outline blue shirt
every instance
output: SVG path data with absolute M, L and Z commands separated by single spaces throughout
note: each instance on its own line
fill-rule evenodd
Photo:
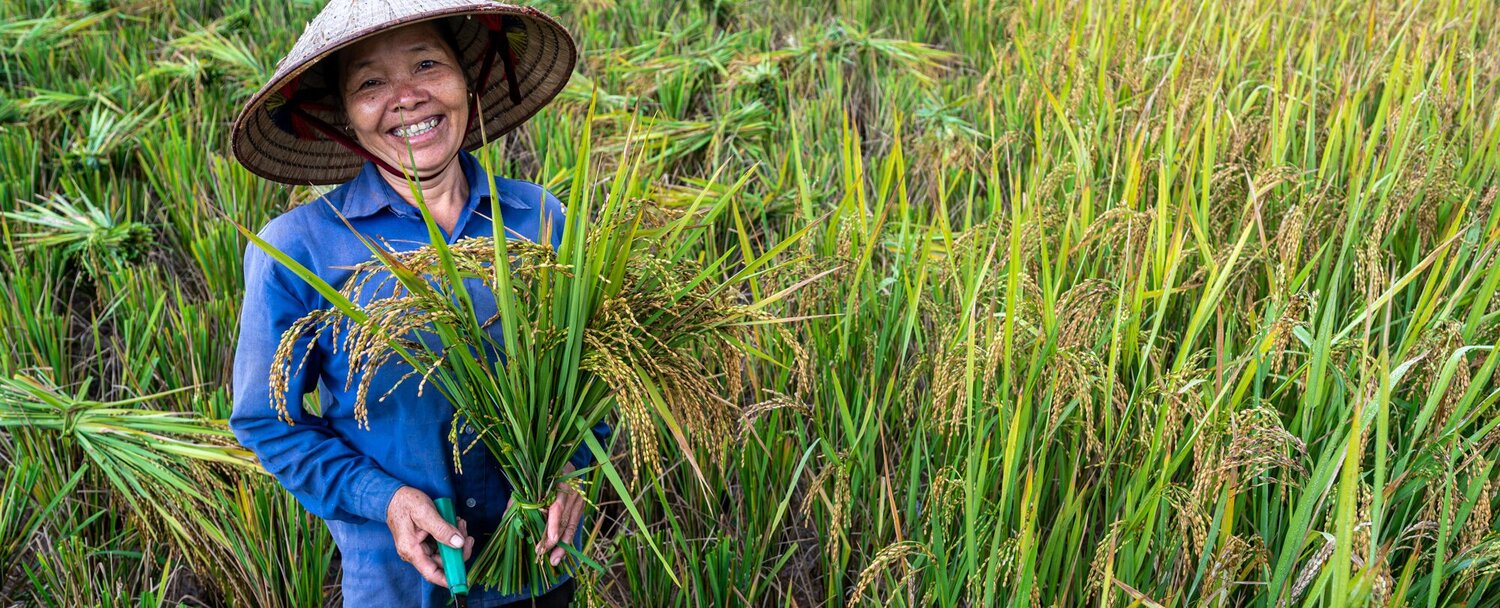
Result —
M 395 491 L 408 484 L 432 497 L 453 497 L 457 512 L 481 549 L 498 525 L 512 488 L 482 443 L 462 456 L 462 475 L 454 472 L 449 434 L 454 408 L 432 385 L 418 393 L 419 378 L 408 379 L 379 401 L 410 368 L 396 357 L 374 373 L 368 395 L 368 429 L 359 428 L 353 413 L 359 377 L 345 389 L 349 369 L 345 349 L 334 350 L 329 332 L 300 338 L 293 353 L 286 403 L 293 424 L 286 423 L 270 403 L 269 370 L 283 331 L 308 312 L 332 306 L 307 283 L 252 244 L 244 252 L 245 291 L 234 365 L 232 428 L 239 441 L 312 513 L 324 519 L 342 555 L 345 606 L 447 606 L 448 591 L 428 583 L 397 554 L 386 520 L 386 509 Z M 350 267 L 370 259 L 372 255 L 334 212 L 335 207 L 358 232 L 399 251 L 418 248 L 430 242 L 420 211 L 402 199 L 368 160 L 359 175 L 320 198 L 275 217 L 258 233 L 265 240 L 338 288 L 352 273 Z M 463 237 L 492 236 L 491 212 L 498 210 L 507 229 L 535 242 L 544 216 L 550 221 L 552 246 L 560 246 L 565 211 L 557 199 L 536 183 L 496 178 L 496 192 L 491 196 L 487 174 L 471 154 L 460 151 L 460 164 L 469 185 L 469 196 L 451 234 L 444 234 L 450 244 Z M 476 586 L 468 598 L 474 608 L 500 605 L 529 595 L 504 596 Z M 494 300 L 487 290 L 469 288 L 480 320 L 495 312 Z M 303 408 L 303 395 L 317 389 L 320 415 Z M 593 463 L 586 446 L 570 459 L 579 468 Z M 389 283 L 359 296 L 359 303 L 390 292 Z M 472 443 L 472 431 L 458 435 L 461 446 Z M 602 423 L 593 430 L 602 439 L 611 431 Z M 303 367 L 295 364 L 310 347 L 312 352 Z M 582 520 L 574 544 L 582 545 Z M 499 340 L 500 323 L 488 328 Z

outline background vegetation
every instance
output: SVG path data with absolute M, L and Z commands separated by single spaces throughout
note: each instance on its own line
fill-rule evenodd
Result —
M 666 213 L 680 213 L 699 197 L 734 198 L 735 213 L 711 218 L 720 236 L 704 257 L 735 246 L 761 251 L 821 218 L 786 270 L 757 279 L 766 294 L 818 277 L 780 311 L 797 341 L 751 340 L 742 393 L 744 427 L 702 485 L 670 444 L 661 477 L 642 476 L 633 488 L 650 528 L 640 531 L 601 484 L 589 550 L 609 569 L 588 579 L 589 600 L 631 606 L 1070 606 L 1499 605 L 1497 339 L 1500 4 L 1465 0 L 763 1 L 591 0 L 542 4 L 575 32 L 585 55 L 566 94 L 484 157 L 499 174 L 533 179 L 563 196 L 584 161 L 613 167 L 632 121 L 648 122 L 652 167 L 636 186 Z M 225 156 L 226 126 L 320 4 L 285 0 L 2 1 L 0 12 L 0 464 L 0 603 L 49 606 L 318 606 L 337 601 L 338 556 L 324 528 L 262 472 L 224 430 L 244 244 L 224 215 L 252 228 L 317 193 L 258 180 Z M 576 157 L 590 94 L 597 93 L 592 159 Z M 684 583 L 676 587 L 642 534 L 655 538 Z

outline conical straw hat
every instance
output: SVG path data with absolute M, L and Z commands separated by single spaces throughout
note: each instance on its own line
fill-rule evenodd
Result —
M 480 0 L 331 0 L 306 28 L 268 83 L 251 97 L 235 120 L 232 132 L 232 154 L 251 171 L 266 178 L 287 184 L 336 184 L 356 177 L 365 159 L 337 140 L 348 125 L 337 96 L 337 83 L 328 83 L 321 61 L 353 43 L 403 25 L 446 18 L 469 82 L 479 94 L 483 121 L 472 121 L 462 147 L 470 151 L 522 124 L 560 92 L 570 78 L 578 55 L 573 39 L 554 19 L 535 9 Z

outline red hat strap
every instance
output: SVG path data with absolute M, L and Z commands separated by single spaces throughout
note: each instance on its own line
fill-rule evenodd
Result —
M 494 55 L 492 43 L 487 42 L 486 50 L 484 52 L 480 73 L 477 81 L 481 87 L 488 82 L 489 77 L 493 64 L 493 59 Z M 471 131 L 478 124 L 479 110 L 478 102 L 482 91 L 472 91 L 469 101 L 469 121 L 468 125 Z
M 478 18 L 489 34 L 478 82 L 480 87 L 484 87 L 489 81 L 496 55 L 500 56 L 508 86 L 510 99 L 514 104 L 519 105 L 522 100 L 516 69 L 517 59 L 510 45 L 504 30 L 504 19 L 498 15 L 483 15 Z M 479 115 L 478 100 L 483 91 L 476 91 L 470 105 L 470 117 L 472 127 Z
M 332 140 L 381 168 L 392 175 L 405 177 L 404 173 L 372 154 L 357 142 L 329 124 L 320 118 L 309 113 L 302 109 L 299 104 L 291 104 L 289 107 L 294 116 Z
M 522 95 L 519 90 L 518 75 L 516 71 L 516 65 L 518 61 L 509 43 L 509 38 L 502 29 L 491 30 L 491 44 L 497 44 L 504 65 L 505 73 L 511 99 L 514 104 L 519 105 L 522 100 Z
M 307 108 L 322 111 L 332 110 L 328 105 L 309 100 L 306 91 L 301 90 L 301 78 L 299 74 L 277 89 L 277 92 L 284 101 L 284 106 L 281 111 L 287 112 L 286 122 L 291 128 L 293 136 L 303 140 L 315 140 L 314 131 L 318 132 L 393 175 L 404 175 L 388 163 L 372 154 L 357 142 L 319 117 L 309 112 Z

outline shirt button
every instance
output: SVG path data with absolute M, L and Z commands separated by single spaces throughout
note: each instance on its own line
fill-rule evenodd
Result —
M 470 497 L 465 502 L 466 506 L 470 508 L 475 507 L 477 503 L 474 498 Z

